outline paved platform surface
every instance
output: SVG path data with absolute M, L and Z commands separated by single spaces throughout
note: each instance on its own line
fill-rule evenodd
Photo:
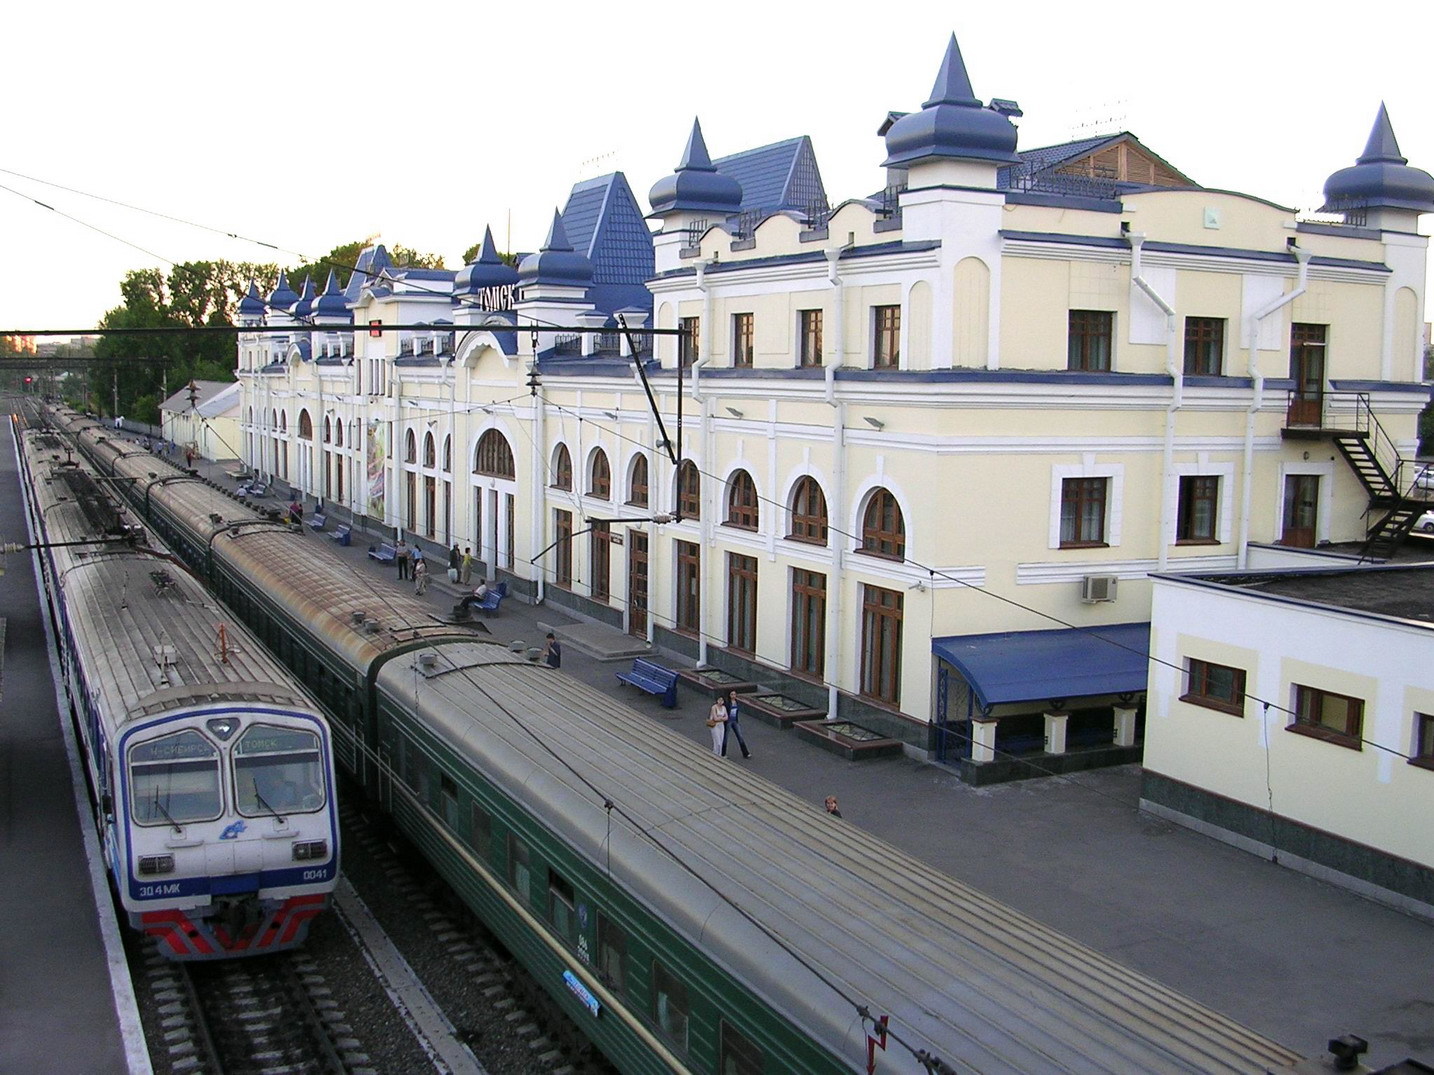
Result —
M 754 757 L 747 761 L 731 750 L 728 758 L 821 808 L 826 794 L 837 795 L 846 823 L 860 826 L 931 865 L 1309 1056 L 1323 1055 L 1329 1038 L 1352 1032 L 1371 1041 L 1369 1062 L 1382 1066 L 1410 1057 L 1434 1064 L 1434 926 L 1139 812 L 1138 765 L 977 789 L 960 782 L 951 768 L 905 758 L 850 762 L 748 716 L 742 724 Z M 549 628 L 565 641 L 562 669 L 710 750 L 706 694 L 679 686 L 677 709 L 664 709 L 658 699 L 620 684 L 613 675 L 649 649 L 613 627 L 584 622 L 551 604 L 535 607 L 511 597 L 484 623 L 496 641 L 539 645 Z M 393 534 L 355 531 L 354 545 L 341 551 L 378 584 L 399 584 L 395 569 L 367 560 L 366 547 Z M 428 592 L 437 609 L 447 610 L 461 591 L 442 580 Z M 673 668 L 691 663 L 657 652 L 654 658 Z
M 56 698 L 30 553 L 6 554 L 0 584 L 0 617 L 5 618 L 3 680 L 0 684 L 0 1073 L 78 1073 L 149 1072 L 148 1058 L 140 1051 L 128 1057 L 120 1010 L 127 1003 L 112 987 L 107 943 L 118 945 L 118 930 L 99 911 L 84 843 L 94 844 L 93 832 L 81 826 Z M 27 542 L 13 443 L 8 425 L 0 434 L 0 542 Z M 138 1047 L 137 1021 L 127 1021 L 132 1049 Z M 108 902 L 102 875 L 98 894 Z

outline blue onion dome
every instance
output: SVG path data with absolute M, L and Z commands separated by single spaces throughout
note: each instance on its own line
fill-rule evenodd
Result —
M 293 305 L 292 314 L 296 319 L 304 320 L 310 317 L 316 295 L 316 290 L 311 276 L 306 276 L 300 291 L 299 300 Z
M 659 180 L 650 190 L 649 201 L 654 215 L 677 211 L 709 212 L 727 216 L 740 212 L 743 195 L 742 187 L 737 180 L 718 171 L 710 158 L 698 121 L 694 119 L 694 125 L 682 158 L 674 173 Z
M 277 285 L 267 298 L 267 304 L 270 310 L 277 310 L 288 311 L 293 305 L 299 301 L 299 295 L 289 286 L 285 271 L 281 270 L 279 276 Z
M 956 39 L 953 33 L 931 94 L 920 112 L 907 114 L 894 121 L 884 135 L 888 155 L 883 166 L 900 166 L 937 158 L 982 160 L 1003 163 L 1016 162 L 1017 130 L 1006 115 L 983 106 L 973 91 Z
M 238 317 L 248 319 L 255 319 L 263 317 L 267 309 L 257 290 L 256 282 L 251 279 L 247 292 L 238 305 Z
M 1407 160 L 1401 153 L 1385 107 L 1382 103 L 1364 151 L 1355 165 L 1341 169 L 1330 176 L 1324 185 L 1325 212 L 1356 208 L 1395 208 L 1419 213 L 1434 212 L 1434 179 L 1428 171 L 1408 166 Z
M 593 283 L 594 270 L 592 263 L 585 255 L 575 252 L 566 235 L 559 213 L 555 210 L 552 224 L 548 237 L 538 253 L 529 255 L 523 259 L 518 268 L 519 281 L 524 285 L 541 284 L 582 287 L 590 287 Z
M 488 288 L 515 285 L 519 279 L 518 271 L 503 261 L 496 249 L 490 227 L 486 230 L 477 259 L 457 272 L 453 288 L 453 296 L 467 296 L 476 295 Z
M 313 306 L 313 313 L 317 317 L 351 320 L 352 314 L 348 307 L 345 294 L 339 287 L 335 271 L 330 269 L 324 292 L 318 297 Z

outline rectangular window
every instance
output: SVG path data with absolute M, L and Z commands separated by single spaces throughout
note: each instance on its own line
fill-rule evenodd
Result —
M 1244 712 L 1246 674 L 1245 670 L 1192 658 L 1188 662 L 1186 689 L 1180 700 L 1190 703 L 1242 716 Z
M 1414 714 L 1414 746 L 1410 762 L 1421 767 L 1434 769 L 1434 715 L 1418 713 Z
M 474 803 L 471 808 L 470 817 L 470 832 L 468 841 L 469 845 L 481 859 L 486 861 L 491 851 L 492 821 L 491 815 L 480 805 Z
M 901 644 L 904 596 L 901 592 L 864 584 L 861 665 L 861 695 L 894 705 L 899 705 Z
M 679 324 L 682 334 L 679 338 L 679 361 L 682 367 L 689 367 L 696 361 L 700 353 L 700 317 L 682 317 Z
M 749 1040 L 723 1018 L 720 1027 L 720 1050 L 718 1072 L 722 1075 L 764 1075 L 764 1059 L 760 1048 Z
M 676 627 L 679 631 L 696 634 L 700 629 L 700 557 L 698 544 L 678 541 L 676 545 Z
M 1179 491 L 1176 539 L 1178 543 L 1201 544 L 1211 544 L 1218 543 L 1216 530 L 1219 489 L 1219 478 L 1215 476 L 1182 476 L 1179 482 Z
M 751 653 L 755 652 L 755 637 L 757 620 L 758 564 L 755 557 L 729 553 L 728 613 L 727 638 L 729 647 Z
M 1085 547 L 1105 545 L 1106 505 L 1109 478 L 1104 477 L 1064 479 L 1062 485 L 1060 547 Z
M 610 545 L 610 526 L 607 521 L 593 522 L 590 538 L 591 573 L 592 577 L 591 596 L 597 600 L 606 601 L 610 598 L 611 573 L 609 549 Z
M 1225 319 L 1206 317 L 1185 317 L 1184 374 L 1191 375 L 1222 376 L 1224 344 Z
M 1071 310 L 1069 314 L 1068 353 L 1068 369 L 1078 371 L 1110 371 L 1111 365 L 1114 313 L 1109 311 Z
M 506 515 L 505 538 L 505 550 L 504 566 L 511 570 L 515 567 L 515 527 L 516 511 L 514 494 L 505 494 L 505 509 Z
M 819 367 L 823 364 L 822 347 L 823 311 L 819 309 L 798 311 L 799 349 L 799 367 Z
M 734 314 L 732 318 L 732 363 L 735 368 L 751 368 L 753 364 L 754 342 L 754 315 L 750 312 Z
M 567 588 L 571 587 L 573 579 L 573 551 L 572 547 L 573 529 L 573 516 L 570 510 L 555 509 L 554 579 L 557 585 Z
M 458 807 L 458 792 L 456 783 L 447 773 L 439 773 L 439 779 L 440 807 L 444 823 L 451 829 L 457 829 L 459 812 Z
M 1362 700 L 1298 684 L 1294 686 L 1294 722 L 1285 729 L 1308 735 L 1357 750 L 1361 749 L 1363 704 Z
M 625 991 L 628 941 L 625 931 L 602 912 L 598 912 L 597 923 L 597 971 L 600 979 L 617 994 L 623 995 Z
M 884 305 L 873 307 L 873 367 L 880 369 L 893 369 L 898 367 L 900 354 L 900 319 L 901 309 L 899 305 Z
M 508 881 L 524 904 L 531 903 L 531 876 L 530 853 L 528 846 L 516 835 L 510 834 L 508 838 Z
M 548 869 L 548 886 L 549 918 L 556 932 L 570 944 L 577 944 L 577 924 L 574 892 L 572 884 L 553 870 Z
M 826 608 L 826 575 L 794 567 L 791 572 L 792 584 L 791 640 L 790 666 L 793 671 L 819 678 L 824 675 L 825 656 L 824 651 Z
M 688 1032 L 689 1010 L 687 990 L 684 984 L 667 970 L 662 964 L 654 960 L 652 971 L 652 1013 L 659 1030 L 666 1039 L 685 1054 L 688 1047 Z

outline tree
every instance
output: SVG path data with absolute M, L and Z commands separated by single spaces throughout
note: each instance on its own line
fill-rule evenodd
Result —
M 315 261 L 301 263 L 287 270 L 289 283 L 297 292 L 306 276 L 313 280 L 317 289 L 322 289 L 331 270 L 337 272 L 340 286 L 347 286 L 347 282 L 356 268 L 359 257 L 364 248 L 376 242 L 376 236 L 340 244 L 323 257 Z M 445 268 L 442 255 L 420 253 L 401 244 L 386 249 L 393 264 L 398 267 Z
M 465 265 L 472 263 L 479 254 L 482 244 L 481 238 L 465 250 L 462 256 L 462 260 Z M 505 264 L 516 268 L 518 260 L 516 254 L 499 252 L 499 257 Z

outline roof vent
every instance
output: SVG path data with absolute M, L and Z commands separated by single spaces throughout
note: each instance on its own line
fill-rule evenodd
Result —
M 362 611 L 356 610 L 351 612 L 351 618 L 353 625 L 362 625 L 366 618 L 366 613 Z
M 436 654 L 432 652 L 424 652 L 419 655 L 419 662 L 421 667 L 425 670 L 431 671 L 436 667 L 437 661 Z
M 378 620 L 373 618 L 365 619 L 364 626 L 365 632 L 369 634 L 377 634 L 380 629 L 380 624 Z
M 1081 578 L 1080 600 L 1089 604 L 1116 601 L 1118 575 L 1089 575 Z

